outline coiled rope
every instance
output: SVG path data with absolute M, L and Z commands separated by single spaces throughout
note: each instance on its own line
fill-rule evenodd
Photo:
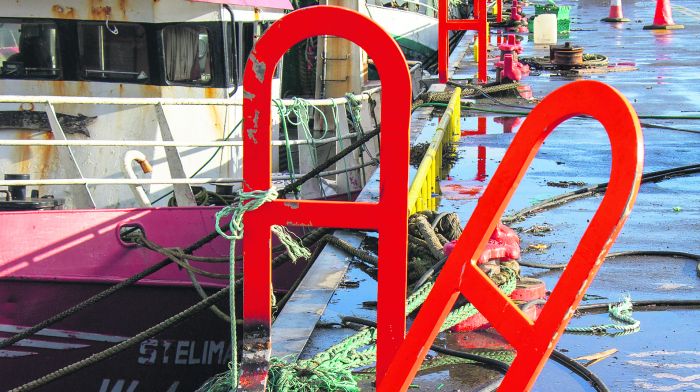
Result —
M 621 322 L 622 323 L 612 323 L 588 326 L 586 327 L 567 327 L 565 331 L 570 333 L 581 334 L 589 334 L 615 336 L 622 334 L 628 334 L 638 332 L 640 328 L 640 321 L 632 318 L 632 302 L 630 297 L 626 296 L 623 301 L 617 304 L 609 304 L 608 313 L 611 319 Z

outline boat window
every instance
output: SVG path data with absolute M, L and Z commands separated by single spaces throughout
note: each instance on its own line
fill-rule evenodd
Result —
M 5 78 L 58 78 L 61 74 L 57 46 L 57 30 L 55 24 L 48 22 L 0 22 L 0 77 Z
M 81 68 L 81 74 L 83 78 L 91 80 L 145 82 L 149 81 L 147 43 L 146 32 L 143 26 L 137 24 L 129 23 L 101 22 L 97 23 L 82 23 L 78 25 L 78 32 Z
M 212 65 L 209 32 L 205 27 L 186 25 L 173 25 L 163 28 L 163 40 L 166 76 L 168 82 L 201 85 L 210 84 L 212 79 Z

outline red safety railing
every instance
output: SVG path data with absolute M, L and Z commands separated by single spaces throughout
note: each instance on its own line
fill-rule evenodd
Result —
M 472 30 L 477 31 L 478 37 L 478 78 L 484 84 L 487 80 L 487 54 L 488 44 L 487 40 L 488 16 L 486 4 L 486 0 L 474 0 L 474 19 L 449 19 L 449 0 L 439 0 L 438 7 L 438 74 L 440 83 L 446 83 L 448 79 L 449 53 L 449 31 L 456 30 Z M 503 7 L 499 4 L 499 10 Z
M 603 83 L 592 81 L 581 81 L 569 84 L 551 93 L 533 110 L 522 125 L 475 209 L 460 238 L 438 277 L 435 284 L 383 379 L 378 382 L 378 392 L 393 392 L 407 390 L 446 317 L 460 294 L 464 295 L 490 322 L 518 352 L 498 391 L 524 391 L 530 389 L 574 313 L 576 307 L 592 281 L 630 212 L 640 184 L 643 158 L 643 139 L 637 116 L 628 101 L 617 91 Z M 610 182 L 599 208 L 594 215 L 571 259 L 536 322 L 532 321 L 508 298 L 503 294 L 476 264 L 518 185 L 543 142 L 558 124 L 575 115 L 587 115 L 599 120 L 606 129 L 611 144 L 612 160 Z M 386 351 L 378 354 L 378 361 L 383 364 L 388 360 Z
M 244 346 L 241 388 L 264 391 L 267 362 L 247 362 L 256 358 L 254 350 L 270 351 L 269 331 L 271 320 L 271 225 L 288 225 L 355 228 L 379 231 L 377 389 L 383 392 L 406 391 L 445 318 L 459 295 L 464 295 L 519 352 L 499 390 L 504 391 L 523 391 L 532 386 L 626 219 L 637 194 L 642 173 L 643 145 L 639 122 L 629 102 L 615 90 L 599 82 L 587 81 L 575 82 L 553 92 L 534 109 L 518 132 L 467 225 L 438 278 L 434 287 L 405 338 L 405 300 L 406 295 L 408 152 L 411 93 L 409 72 L 399 47 L 382 29 L 369 19 L 353 11 L 336 7 L 318 6 L 295 11 L 272 25 L 250 54 L 244 76 L 244 191 L 267 190 L 271 187 L 271 82 L 276 64 L 289 47 L 306 38 L 326 34 L 349 39 L 364 48 L 376 64 L 383 85 L 380 200 L 376 203 L 360 203 L 277 199 L 245 214 L 244 265 L 244 313 L 246 336 L 260 337 L 258 346 Z M 531 321 L 493 283 L 475 264 L 519 183 L 544 140 L 558 124 L 575 115 L 588 115 L 603 123 L 611 142 L 612 162 L 610 182 L 601 204 L 591 221 L 560 280 L 536 322 Z
M 377 203 L 355 202 L 341 202 L 277 199 L 247 213 L 244 218 L 245 234 L 243 247 L 244 267 L 244 298 L 243 311 L 246 335 L 263 337 L 263 346 L 269 348 L 269 337 L 265 340 L 264 331 L 269 331 L 271 320 L 271 225 L 291 225 L 375 230 L 379 232 L 378 312 L 378 354 L 383 359 L 378 362 L 378 376 L 382 375 L 403 340 L 405 331 L 405 317 L 407 250 L 409 131 L 411 100 L 411 81 L 406 61 L 398 45 L 385 31 L 369 18 L 350 10 L 331 6 L 315 6 L 294 11 L 273 24 L 259 40 L 249 57 L 244 74 L 244 126 L 243 139 L 244 161 L 243 174 L 245 191 L 268 190 L 271 186 L 271 86 L 274 70 L 284 53 L 295 44 L 310 37 L 321 35 L 331 35 L 348 39 L 363 48 L 376 65 L 382 84 L 381 130 L 380 197 Z M 246 365 L 245 340 L 241 384 L 250 389 L 263 390 L 267 371 L 264 361 Z

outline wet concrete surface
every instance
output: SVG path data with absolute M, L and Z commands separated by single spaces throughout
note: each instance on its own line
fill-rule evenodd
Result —
M 700 15 L 694 1 L 673 1 L 675 22 L 685 24 L 686 30 L 658 33 L 642 30 L 642 26 L 652 21 L 655 1 L 622 1 L 624 14 L 633 21 L 626 24 L 607 24 L 598 21 L 608 13 L 608 1 L 581 0 L 559 3 L 572 6 L 572 32 L 567 40 L 585 46 L 587 52 L 604 54 L 613 62 L 635 62 L 639 71 L 593 75 L 584 78 L 603 81 L 619 89 L 642 115 L 655 114 L 700 115 L 700 93 L 698 71 L 700 51 L 695 42 L 700 33 Z M 658 308 L 650 311 L 636 311 L 633 316 L 641 321 L 641 330 L 634 334 L 615 337 L 565 334 L 557 348 L 575 358 L 614 348 L 619 352 L 589 368 L 603 379 L 612 391 L 687 391 L 700 389 L 700 338 L 700 312 L 696 309 Z M 607 136 L 599 124 L 589 119 L 575 118 L 560 125 L 542 146 L 506 211 L 511 213 L 550 197 L 584 186 L 607 182 L 610 169 L 610 153 Z M 664 250 L 700 253 L 700 176 L 695 175 L 642 185 L 633 212 L 611 251 Z M 520 120 L 501 115 L 462 118 L 463 137 L 458 145 L 460 158 L 442 184 L 444 190 L 440 211 L 456 211 L 465 224 L 518 129 Z M 675 299 L 700 299 L 700 280 L 696 274 L 696 262 L 679 258 L 634 256 L 610 260 L 605 263 L 588 291 L 591 299 L 583 303 L 618 301 L 627 294 L 634 300 Z M 540 263 L 564 263 L 570 257 L 601 199 L 595 196 L 570 203 L 536 215 L 514 225 L 517 229 L 526 229 L 535 225 L 547 225 L 552 230 L 541 235 L 520 233 L 523 250 L 532 244 L 546 244 L 547 250 L 523 252 L 522 260 Z M 360 282 L 360 288 L 338 288 L 321 321 L 326 326 L 315 331 L 302 356 L 307 358 L 355 331 L 337 326 L 341 316 L 354 316 L 375 319 L 374 309 L 362 307 L 362 302 L 376 300 L 376 281 L 353 266 L 344 279 Z M 645 127 L 645 172 L 699 163 L 700 135 Z M 497 372 L 474 365 L 444 364 L 422 371 L 413 383 L 422 390 L 464 391 L 481 390 L 501 378 Z M 534 391 L 591 391 L 591 386 L 561 366 L 550 361 L 536 383 Z M 573 79 L 543 73 L 522 80 L 531 86 L 535 96 L 540 97 Z M 493 338 L 493 330 L 470 335 L 454 333 L 440 335 L 437 342 L 455 349 L 466 349 L 462 342 L 480 341 L 485 335 Z M 523 268 L 523 275 L 540 277 L 550 289 L 556 285 L 561 272 Z M 585 326 L 610 322 L 606 314 L 590 314 L 573 318 L 571 326 Z M 700 130 L 700 120 L 641 120 L 686 129 Z M 526 40 L 524 55 L 543 55 Z M 363 382 L 363 389 L 371 390 L 371 383 Z M 526 13 L 533 14 L 533 7 L 525 7 Z M 571 187 L 560 187 L 567 182 L 572 182 Z

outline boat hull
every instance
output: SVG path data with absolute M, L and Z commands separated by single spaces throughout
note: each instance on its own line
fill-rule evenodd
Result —
M 0 221 L 12 230 L 0 230 L 0 324 L 0 340 L 24 330 L 165 259 L 161 254 L 122 241 L 118 233 L 125 228 L 140 227 L 151 241 L 169 247 L 185 248 L 212 232 L 219 207 L 180 207 L 107 210 L 60 210 L 13 212 L 0 212 Z M 108 348 L 180 312 L 200 300 L 186 272 L 173 263 L 140 281 L 40 332 L 32 337 L 0 350 L 0 368 L 11 369 L 0 378 L 0 391 L 15 387 Z M 230 358 L 229 325 L 208 310 L 204 310 L 195 316 L 111 358 L 47 385 L 42 391 L 65 391 L 69 390 L 109 392 L 160 391 L 191 391 L 213 375 L 224 370 Z M 283 264 L 273 272 L 273 285 L 277 293 L 288 290 L 304 269 L 305 262 Z M 218 236 L 194 253 L 203 256 L 228 257 L 229 242 Z M 228 281 L 199 276 L 200 283 L 211 293 L 227 285 Z M 197 267 L 215 273 L 228 274 L 228 263 L 194 263 Z M 218 304 L 226 311 L 229 303 L 225 300 Z M 300 236 L 302 228 L 291 228 Z
M 126 289 L 13 346 L 0 350 L 0 367 L 6 370 L 0 380 L 0 391 L 18 386 L 110 347 L 156 324 L 197 302 L 199 298 L 192 288 L 174 287 L 135 286 Z M 59 379 L 38 390 L 45 391 L 97 391 L 101 392 L 176 391 L 192 391 L 212 375 L 225 370 L 230 357 L 229 330 L 227 324 L 207 309 L 193 317 L 121 353 L 68 376 Z M 0 340 L 28 327 L 61 310 L 65 309 L 106 288 L 104 284 L 48 282 L 4 281 L 0 286 Z M 221 306 L 226 307 L 226 302 L 222 301 Z
M 436 18 L 415 12 L 400 9 L 369 4 L 365 4 L 371 18 L 391 34 L 397 42 L 406 56 L 407 59 L 411 60 L 424 61 L 433 56 L 437 50 L 438 38 L 438 22 Z

